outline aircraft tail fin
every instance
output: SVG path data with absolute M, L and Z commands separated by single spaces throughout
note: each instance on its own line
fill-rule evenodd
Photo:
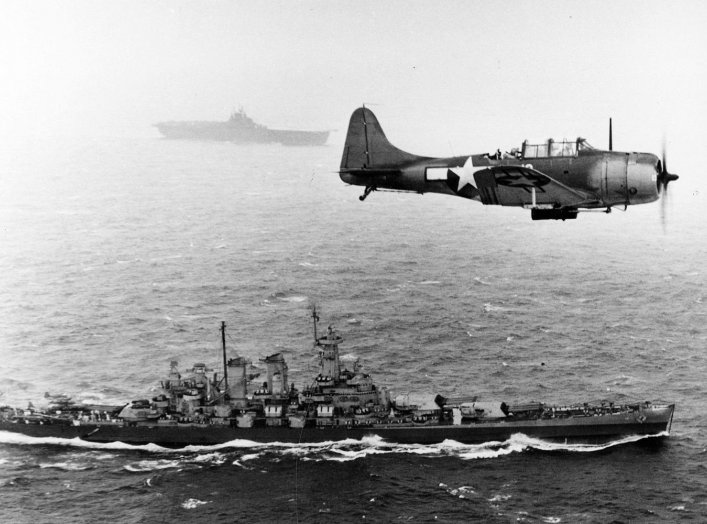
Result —
M 398 149 L 389 142 L 373 112 L 366 107 L 356 108 L 351 117 L 345 143 L 340 167 L 342 171 L 373 170 L 391 168 L 399 168 L 401 164 L 412 162 L 424 158 Z

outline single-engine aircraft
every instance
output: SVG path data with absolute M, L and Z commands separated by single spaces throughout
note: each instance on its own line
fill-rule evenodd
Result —
M 366 191 L 359 197 L 362 202 L 372 191 L 381 189 L 421 193 L 432 192 L 458 196 L 479 201 L 486 205 L 519 206 L 531 210 L 532 220 L 575 219 L 580 210 L 604 210 L 608 213 L 614 207 L 624 207 L 656 201 L 671 181 L 677 180 L 678 176 L 667 171 L 665 149 L 662 160 L 650 153 L 623 152 L 613 151 L 610 120 L 609 150 L 595 149 L 583 137 L 573 141 L 548 141 L 538 144 L 523 142 L 522 147 L 503 153 L 499 150 L 492 154 L 478 154 L 441 158 L 418 156 L 398 149 L 389 142 L 373 112 L 364 106 L 355 110 L 351 116 L 339 172 L 340 178 L 348 184 L 364 186 Z

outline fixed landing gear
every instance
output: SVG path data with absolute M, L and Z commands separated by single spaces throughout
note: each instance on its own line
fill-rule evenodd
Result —
M 364 192 L 359 198 L 360 201 L 364 201 L 372 191 L 374 191 L 377 189 L 373 186 L 366 186 Z

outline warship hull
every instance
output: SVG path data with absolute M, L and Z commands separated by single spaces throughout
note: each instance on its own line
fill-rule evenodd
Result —
M 198 121 L 173 121 L 155 124 L 160 133 L 166 138 L 170 139 L 216 141 L 223 141 L 246 144 L 253 143 L 276 143 L 292 146 L 317 146 L 324 145 L 328 139 L 329 131 L 280 130 L 272 129 L 259 125 L 244 125 L 240 122 L 234 123 L 230 121 L 220 122 Z
M 54 437 L 104 443 L 120 442 L 131 445 L 153 444 L 173 448 L 227 444 L 234 441 L 257 444 L 329 442 L 377 437 L 395 444 L 437 444 L 448 440 L 468 444 L 508 441 L 516 433 L 543 440 L 582 443 L 603 443 L 631 436 L 668 436 L 671 427 L 675 404 L 646 402 L 622 404 L 606 401 L 555 406 L 536 402 L 511 403 L 478 400 L 475 396 L 452 397 L 404 394 L 392 399 L 388 388 L 377 386 L 356 360 L 351 371 L 340 357 L 339 345 L 344 340 L 330 325 L 324 337 L 317 337 L 317 311 L 312 310 L 315 343 L 320 359 L 319 372 L 310 384 L 299 390 L 288 379 L 288 366 L 281 352 L 259 359 L 265 364 L 264 381 L 258 385 L 254 382 L 262 373 L 248 373 L 251 362 L 241 355 L 227 360 L 225 321 L 221 325 L 224 372 L 220 375 L 203 363 L 196 363 L 182 375 L 176 360 L 171 361 L 168 378 L 160 382 L 162 393 L 150 399 L 139 399 L 120 406 L 76 405 L 65 395 L 44 395 L 51 402 L 47 408 L 37 409 L 31 404 L 25 409 L 0 407 L 0 430 L 38 437 Z
M 579 443 L 602 443 L 633 435 L 646 436 L 667 436 L 671 427 L 674 405 L 652 407 L 636 413 L 622 413 L 552 419 L 486 421 L 457 424 L 385 424 L 360 427 L 345 425 L 332 425 L 297 428 L 278 426 L 268 426 L 244 428 L 210 424 L 177 424 L 168 426 L 148 423 L 134 425 L 126 423 L 83 423 L 79 425 L 59 423 L 37 424 L 5 421 L 0 423 L 0 431 L 19 433 L 33 437 L 54 437 L 66 439 L 78 438 L 86 441 L 103 443 L 120 442 L 133 445 L 156 444 L 164 447 L 177 448 L 193 445 L 215 445 L 237 440 L 245 440 L 261 444 L 274 443 L 315 443 L 377 436 L 388 442 L 406 444 L 434 444 L 449 440 L 467 444 L 503 441 L 518 433 L 543 440 Z

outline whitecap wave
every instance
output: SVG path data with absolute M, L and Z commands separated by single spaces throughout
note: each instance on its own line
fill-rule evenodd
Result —
M 193 462 L 200 463 L 216 464 L 216 465 L 224 463 L 226 461 L 226 457 L 222 453 L 214 452 L 212 453 L 200 454 L 190 460 Z
M 308 297 L 305 295 L 300 295 L 295 292 L 276 292 L 263 301 L 266 304 L 270 304 L 275 301 L 285 302 L 290 303 L 299 303 L 307 301 Z
M 279 298 L 281 300 L 285 302 L 301 303 L 302 302 L 306 301 L 308 298 L 305 296 L 293 295 L 295 296 L 290 296 Z
M 484 311 L 487 312 L 505 311 L 505 308 L 504 308 L 500 306 L 495 306 L 490 303 L 485 303 L 483 306 Z
M 128 471 L 138 473 L 146 472 L 150 471 L 168 469 L 181 467 L 182 465 L 181 461 L 177 460 L 144 460 L 126 465 L 122 467 Z
M 185 509 L 194 509 L 201 505 L 209 504 L 208 503 L 208 502 L 193 498 L 189 498 L 180 505 Z
M 232 462 L 232 465 L 237 466 L 245 470 L 250 470 L 254 469 L 245 465 L 239 460 L 236 460 Z
M 94 466 L 90 464 L 85 464 L 73 462 L 58 462 L 56 463 L 40 463 L 39 466 L 42 469 L 57 469 L 65 471 L 82 471 L 86 470 L 93 469 Z
M 458 498 L 463 499 L 473 497 L 477 495 L 476 491 L 470 486 L 461 486 L 458 488 L 449 488 L 446 486 L 444 486 L 449 494 Z

